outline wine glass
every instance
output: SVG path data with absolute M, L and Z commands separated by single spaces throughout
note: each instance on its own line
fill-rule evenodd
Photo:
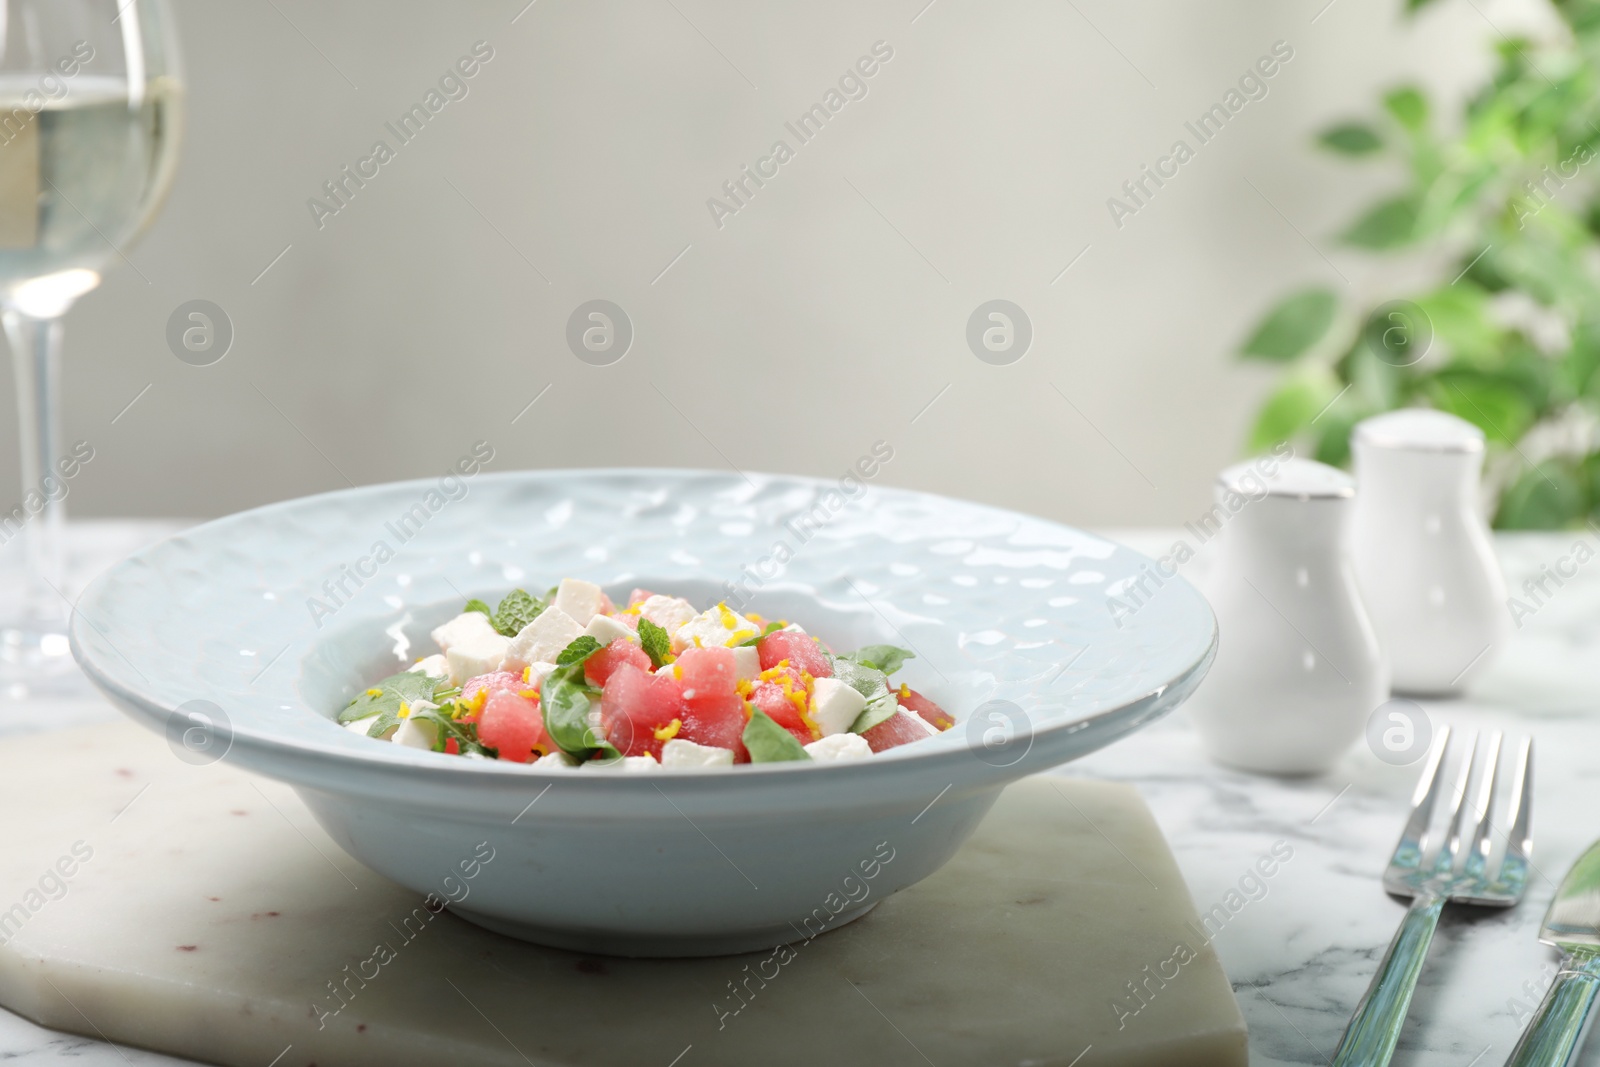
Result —
M 0 501 L 0 556 L 12 581 L 0 601 L 0 682 L 13 698 L 76 676 L 65 636 L 71 598 L 63 571 L 64 500 L 84 458 L 81 449 L 64 455 L 60 447 L 57 390 L 63 316 L 76 299 L 99 284 L 102 271 L 121 259 L 158 210 L 171 183 L 179 145 L 184 96 L 166 0 L 0 0 L 0 313 L 14 362 L 21 441 L 22 483 L 17 503 Z

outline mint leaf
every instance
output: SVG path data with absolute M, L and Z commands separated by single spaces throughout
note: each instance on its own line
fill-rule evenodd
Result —
M 881 671 L 886 675 L 892 674 L 902 666 L 907 659 L 916 658 L 914 652 L 889 645 L 873 645 L 863 647 L 851 653 L 836 656 L 836 660 L 842 659 Z
M 468 601 L 463 609 L 463 613 L 478 611 L 493 620 L 493 612 L 487 603 L 479 599 L 473 598 Z
M 547 604 L 521 589 L 515 589 L 502 599 L 491 620 L 497 631 L 503 636 L 514 637 L 529 623 L 545 610 Z
M 844 657 L 834 657 L 834 677 L 848 685 L 867 699 L 867 704 L 850 727 L 850 732 L 860 734 L 892 717 L 898 709 L 898 703 L 889 688 L 885 672 Z
M 742 734 L 742 740 L 749 752 L 753 763 L 811 760 L 802 745 L 789 731 L 780 726 L 763 711 L 751 705 L 752 715 Z
M 557 667 L 580 666 L 592 655 L 603 647 L 597 639 L 589 635 L 582 635 L 575 639 L 559 653 L 556 662 Z
M 400 705 L 422 701 L 435 702 L 435 695 L 450 688 L 448 680 L 431 678 L 421 672 L 409 671 L 393 675 L 378 682 L 354 698 L 338 715 L 339 723 L 347 723 L 375 716 L 390 715 L 397 722 Z
M 541 686 L 541 706 L 546 729 L 559 747 L 565 752 L 581 760 L 587 760 L 598 752 L 605 758 L 620 758 L 621 754 L 613 745 L 597 736 L 587 719 L 594 698 L 601 691 L 584 683 L 583 666 L 585 655 L 548 674 Z M 562 653 L 563 658 L 585 639 L 598 645 L 592 637 L 580 637 Z
M 641 617 L 639 621 L 638 632 L 642 647 L 652 663 L 652 667 L 659 669 L 665 662 L 670 652 L 670 639 L 665 629 L 645 618 Z
M 757 645 L 762 638 L 769 634 L 777 631 L 783 629 L 783 625 L 777 622 L 769 622 L 762 633 L 758 636 L 747 639 L 738 643 L 734 647 L 745 647 Z

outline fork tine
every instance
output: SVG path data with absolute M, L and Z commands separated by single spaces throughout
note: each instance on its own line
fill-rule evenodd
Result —
M 1419 781 L 1413 797 L 1413 807 L 1395 850 L 1393 862 L 1400 866 L 1414 868 L 1419 865 L 1429 842 L 1429 829 L 1444 780 L 1441 771 L 1448 766 L 1448 761 L 1455 739 L 1449 726 L 1440 726 L 1439 740 L 1429 763 Z
M 1498 789 L 1497 777 L 1503 742 L 1503 734 L 1497 730 L 1492 736 L 1479 781 L 1479 797 L 1475 811 L 1477 818 L 1476 828 L 1470 850 L 1467 854 L 1464 871 L 1469 876 L 1481 878 L 1486 869 L 1487 861 L 1493 846 L 1491 832 Z
M 1512 787 L 1512 807 L 1508 813 L 1512 826 L 1508 836 L 1507 849 L 1497 881 L 1518 894 L 1525 884 L 1532 846 L 1531 835 L 1531 816 L 1534 769 L 1532 736 L 1523 739 Z
M 1467 798 L 1473 770 L 1478 761 L 1482 738 L 1476 732 L 1473 736 L 1472 746 L 1462 763 L 1456 786 L 1450 815 L 1448 832 L 1434 863 L 1434 871 L 1445 872 L 1453 868 L 1459 855 L 1465 820 L 1469 805 Z

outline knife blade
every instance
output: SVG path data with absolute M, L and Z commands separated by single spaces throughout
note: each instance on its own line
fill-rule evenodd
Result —
M 1507 1062 L 1507 1067 L 1565 1067 L 1573 1061 L 1594 1018 L 1596 1001 L 1600 998 L 1600 840 L 1581 856 L 1562 881 L 1542 923 L 1539 939 L 1563 952 L 1563 965 Z

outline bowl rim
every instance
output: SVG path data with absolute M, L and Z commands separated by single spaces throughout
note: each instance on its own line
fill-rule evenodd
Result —
M 395 777 L 442 788 L 497 789 L 560 782 L 584 791 L 659 791 L 737 788 L 737 783 L 803 774 L 805 780 L 836 781 L 844 774 L 887 781 L 913 771 L 975 765 L 985 771 L 978 778 L 1008 780 L 1041 768 L 1032 760 L 1022 769 L 992 767 L 975 758 L 969 745 L 905 746 L 858 762 L 744 764 L 737 770 L 676 768 L 643 775 L 614 771 L 536 771 L 529 765 L 450 757 L 414 762 L 374 745 L 372 753 L 283 736 L 275 731 L 229 722 L 226 757 L 241 766 L 296 783 L 325 788 L 337 778 L 324 772 L 335 769 L 392 785 Z M 114 587 L 124 569 L 184 537 L 213 534 L 239 524 L 333 498 L 357 501 L 401 488 L 430 486 L 438 479 L 427 477 L 328 490 L 260 505 L 188 527 L 143 548 L 99 573 L 83 590 L 73 608 L 68 638 L 73 655 L 92 683 L 128 714 L 159 732 L 180 710 L 128 683 L 84 645 L 84 630 L 96 630 L 81 608 Z M 1194 691 L 1214 660 L 1219 640 L 1217 619 L 1205 597 L 1180 575 L 1168 581 L 1188 588 L 1203 611 L 1210 631 L 1202 651 L 1169 678 L 1110 707 L 1076 718 L 1030 726 L 1030 749 L 1082 732 L 1108 734 L 1097 749 L 1167 714 Z M 799 474 L 672 467 L 517 468 L 477 474 L 473 481 L 506 482 L 616 476 L 703 478 L 753 478 L 834 487 L 834 480 Z M 1103 536 L 1024 512 L 912 488 L 874 485 L 880 491 L 926 498 L 1013 519 L 1052 526 L 1104 541 L 1146 563 L 1150 557 Z M 329 791 L 391 794 L 393 789 L 357 790 L 342 788 Z M 341 787 L 362 784 L 346 776 Z

